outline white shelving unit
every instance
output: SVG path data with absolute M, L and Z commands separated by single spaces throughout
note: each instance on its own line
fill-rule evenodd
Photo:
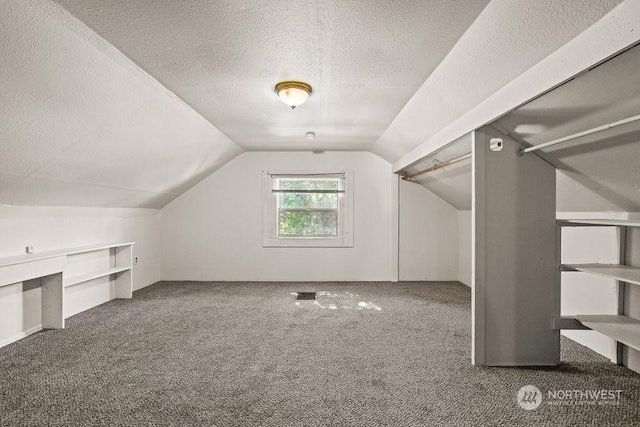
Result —
M 73 276 L 65 279 L 64 286 L 65 288 L 71 286 L 98 278 L 115 274 L 131 270 L 131 267 L 113 267 L 107 269 L 94 271 L 89 273 L 82 274 Z
M 107 251 L 108 249 L 111 259 L 108 266 L 103 265 L 78 273 L 76 272 L 72 273 L 69 267 L 65 273 L 63 284 L 64 289 L 80 284 L 88 282 L 92 280 L 107 276 L 113 276 L 115 279 L 115 298 L 131 298 L 132 294 L 132 277 L 131 273 L 132 263 L 132 252 L 133 242 L 127 242 L 125 243 L 118 243 L 97 245 L 80 248 L 67 255 L 68 265 L 70 267 L 78 259 L 92 252 Z
M 607 278 L 613 279 L 627 283 L 640 285 L 640 268 L 638 268 L 617 264 L 599 264 L 563 264 L 562 267 L 563 271 L 579 271 L 596 275 Z
M 640 221 L 624 220 L 582 219 L 580 220 L 566 220 L 558 221 L 559 227 L 619 227 L 619 264 L 561 264 L 561 271 L 570 272 L 581 272 L 615 280 L 617 284 L 616 288 L 617 294 L 617 315 L 578 315 L 573 318 L 563 318 L 556 323 L 559 329 L 591 329 L 599 332 L 613 339 L 615 348 L 613 361 L 622 365 L 623 344 L 640 352 L 640 320 L 629 317 L 624 315 L 625 304 L 624 295 L 624 284 L 640 285 L 640 268 L 625 265 L 627 249 L 626 245 L 627 227 L 640 227 Z
M 636 220 L 628 220 L 606 219 L 591 219 L 579 220 L 558 220 L 558 225 L 563 226 L 598 226 L 596 227 L 605 226 L 613 226 L 636 227 L 640 227 L 640 221 Z
M 579 315 L 576 319 L 582 324 L 590 329 L 597 331 L 612 338 L 617 341 L 634 349 L 640 351 L 640 320 L 635 319 L 622 315 L 587 315 L 583 316 Z
M 41 302 L 42 324 L 23 333 L 4 340 L 0 343 L 0 347 L 15 341 L 29 334 L 44 329 L 60 329 L 65 327 L 65 298 L 69 298 L 66 292 L 68 288 L 103 277 L 113 277 L 115 284 L 115 298 L 132 298 L 132 282 L 133 248 L 134 242 L 115 242 L 102 244 L 56 250 L 39 253 L 0 258 L 0 287 L 35 279 L 41 279 Z M 102 267 L 85 269 L 81 272 L 70 272 L 70 268 L 78 258 L 97 251 L 104 251 L 109 256 L 100 261 L 111 265 L 107 268 Z

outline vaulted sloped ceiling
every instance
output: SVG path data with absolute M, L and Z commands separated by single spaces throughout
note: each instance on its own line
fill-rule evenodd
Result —
M 573 0 L 569 1 L 547 0 L 492 0 L 460 39 L 442 63 L 429 77 L 373 146 L 372 151 L 392 163 L 468 112 L 498 90 L 578 35 L 619 4 L 622 0 Z
M 371 150 L 391 162 L 412 149 L 598 20 L 621 1 L 617 0 L 532 1 L 524 0 L 350 1 L 276 0 L 216 1 L 90 0 L 4 0 L 0 17 L 0 147 L 0 204 L 136 207 L 160 208 L 244 150 Z M 306 104 L 293 111 L 281 103 L 273 91 L 275 82 L 296 78 L 312 84 L 314 92 Z M 314 142 L 303 137 L 308 130 L 317 132 Z
M 160 208 L 241 152 L 241 148 L 109 44 L 59 6 L 50 2 L 27 0 L 8 0 L 0 5 L 0 125 L 0 204 L 132 207 Z
M 387 0 L 280 0 L 166 1 L 144 0 L 57 0 L 66 8 L 180 97 L 239 145 L 248 150 L 368 150 L 442 60 L 487 4 L 488 0 L 391 1 Z M 277 82 L 292 79 L 310 83 L 315 91 L 306 104 L 293 111 L 281 102 L 273 91 Z M 318 137 L 312 142 L 305 138 L 306 131 L 314 131 Z

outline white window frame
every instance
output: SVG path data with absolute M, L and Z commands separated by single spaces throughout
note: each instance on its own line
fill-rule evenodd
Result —
M 354 246 L 353 225 L 353 171 L 263 171 L 263 247 L 325 247 L 342 248 Z M 274 191 L 274 179 L 287 177 L 304 178 L 318 178 L 331 175 L 342 176 L 344 183 L 344 193 L 339 193 L 338 200 L 338 210 L 339 214 L 338 221 L 338 236 L 296 237 L 278 237 L 278 214 L 277 197 Z

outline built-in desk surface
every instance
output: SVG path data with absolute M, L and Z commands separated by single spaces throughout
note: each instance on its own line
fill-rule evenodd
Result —
M 14 284 L 34 279 L 41 279 L 41 312 L 42 324 L 11 337 L 0 339 L 1 347 L 43 329 L 57 329 L 64 328 L 65 322 L 65 288 L 90 281 L 101 277 L 112 276 L 115 280 L 115 298 L 132 298 L 132 248 L 135 242 L 114 242 L 33 253 L 0 258 L 0 287 Z M 113 250 L 110 254 L 110 261 L 112 265 L 108 268 L 102 268 L 91 271 L 76 272 L 72 276 L 68 270 L 68 261 L 70 257 L 100 250 Z M 90 305 L 80 309 L 84 310 L 96 305 Z

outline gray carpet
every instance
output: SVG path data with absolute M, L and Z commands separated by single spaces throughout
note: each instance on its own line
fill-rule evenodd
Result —
M 563 365 L 556 368 L 479 368 L 470 365 L 470 290 L 459 283 L 410 282 L 400 283 L 237 283 L 162 282 L 134 293 L 134 300 L 116 300 L 68 319 L 66 330 L 40 332 L 0 350 L 0 425 L 129 425 L 232 426 L 236 425 L 299 426 L 350 425 L 354 426 L 511 425 L 553 426 L 568 425 L 633 425 L 640 420 L 640 376 L 569 340 L 563 340 Z M 546 397 L 547 390 L 604 389 L 623 390 L 619 405 L 551 406 L 544 401 L 538 409 L 526 411 L 516 404 L 516 391 L 526 384 L 536 385 Z M 317 301 L 294 301 L 295 291 L 323 291 Z

